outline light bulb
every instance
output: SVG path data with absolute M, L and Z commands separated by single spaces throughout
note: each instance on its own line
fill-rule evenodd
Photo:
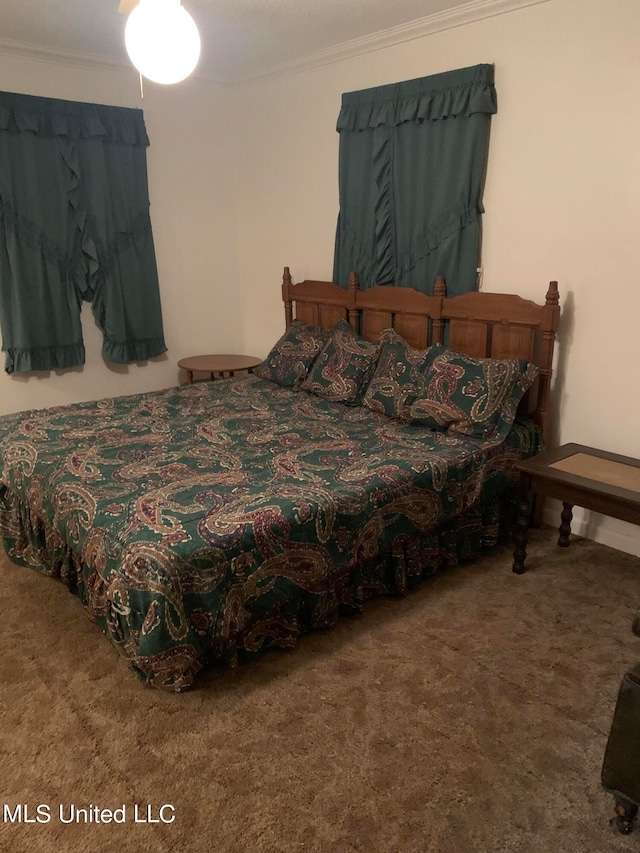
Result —
M 201 46 L 199 33 L 194 20 L 182 6 L 180 0 L 140 0 L 139 4 L 129 15 L 125 29 L 125 45 L 129 56 L 133 64 L 142 75 L 155 82 L 165 84 L 177 83 L 189 76 L 197 65 Z

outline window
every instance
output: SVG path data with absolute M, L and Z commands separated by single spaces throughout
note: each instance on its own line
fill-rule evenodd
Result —
M 82 301 L 90 301 L 97 322 L 103 333 L 105 358 L 120 363 L 147 359 L 165 352 L 157 271 L 149 211 L 146 163 L 147 135 L 141 110 L 66 101 L 0 92 L 0 324 L 7 372 L 59 369 L 84 364 L 85 357 L 80 316 Z
M 493 65 L 480 65 L 413 80 L 344 94 L 337 129 L 340 134 L 339 190 L 340 202 L 334 263 L 334 280 L 346 287 L 350 271 L 356 270 L 363 288 L 379 284 L 410 286 L 429 294 L 437 275 L 446 277 L 448 296 L 475 290 L 480 259 L 482 199 L 489 139 L 490 116 L 497 111 Z

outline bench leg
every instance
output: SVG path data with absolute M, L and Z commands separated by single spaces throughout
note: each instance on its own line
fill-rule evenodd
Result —
M 561 524 L 559 528 L 559 533 L 558 546 L 563 547 L 569 547 L 570 543 L 571 526 L 573 505 L 569 503 L 563 502 L 563 510 L 561 516 Z
M 529 491 L 530 479 L 527 475 L 523 473 L 520 480 L 519 488 L 518 511 L 514 535 L 515 542 L 514 559 L 512 571 L 517 574 L 523 574 L 526 570 L 525 564 L 526 556 L 526 550 L 531 513 L 531 507 L 529 497 Z

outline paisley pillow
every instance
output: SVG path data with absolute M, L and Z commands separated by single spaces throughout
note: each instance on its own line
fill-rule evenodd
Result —
M 536 378 L 539 369 L 524 360 L 508 359 L 474 358 L 451 350 L 442 349 L 434 355 L 426 374 L 423 386 L 410 408 L 410 417 L 412 422 L 425 425 L 437 430 L 443 430 L 493 441 L 500 441 L 505 439 L 514 421 L 520 400 Z
M 378 344 L 367 341 L 355 333 L 351 326 L 344 320 L 339 320 L 332 329 L 329 339 L 313 364 L 301 388 L 320 397 L 337 402 L 357 403 L 361 402 L 362 395 L 375 369 L 379 348 Z
M 294 319 L 282 337 L 276 343 L 264 361 L 254 369 L 253 373 L 262 378 L 272 381 L 284 387 L 298 388 L 306 378 L 309 368 L 330 337 L 331 331 L 327 329 L 307 325 L 300 321 Z
M 424 382 L 425 373 L 431 360 L 430 353 L 434 349 L 419 350 L 412 347 L 393 329 L 389 328 L 382 331 L 379 337 L 380 353 L 374 374 L 366 389 L 363 400 L 364 405 L 374 411 L 382 413 L 393 418 L 406 419 L 410 418 L 410 405 L 416 397 L 420 388 Z

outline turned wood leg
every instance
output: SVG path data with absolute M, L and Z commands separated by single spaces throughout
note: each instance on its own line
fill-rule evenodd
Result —
M 624 834 L 630 834 L 633 830 L 635 821 L 638 811 L 638 806 L 622 797 L 616 795 L 615 800 L 615 812 L 616 814 L 615 823 L 619 831 Z
M 524 564 L 526 559 L 526 550 L 531 510 L 529 498 L 529 477 L 523 474 L 521 476 L 519 491 L 518 510 L 514 534 L 515 544 L 513 565 L 512 570 L 514 573 L 521 574 L 525 572 L 526 568 Z
M 573 505 L 569 503 L 563 502 L 563 510 L 561 516 L 561 524 L 559 528 L 559 533 L 558 546 L 563 547 L 569 547 L 570 541 L 572 514 Z

